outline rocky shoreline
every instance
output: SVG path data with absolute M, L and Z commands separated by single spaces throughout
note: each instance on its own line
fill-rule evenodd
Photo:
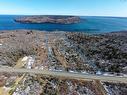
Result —
M 81 17 L 75 16 L 24 16 L 26 17 L 22 17 L 14 19 L 16 22 L 25 23 L 34 23 L 38 24 L 42 23 L 46 23 L 61 24 L 72 24 L 79 23 L 81 19 L 79 18 Z

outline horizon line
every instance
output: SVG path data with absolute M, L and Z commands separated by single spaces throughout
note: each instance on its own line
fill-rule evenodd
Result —
M 47 15 L 49 15 L 54 16 L 52 15 L 56 16 L 58 15 L 59 16 L 88 16 L 93 17 L 91 16 L 98 17 L 127 17 L 127 16 L 121 16 L 107 15 L 79 15 L 67 14 L 63 15 L 65 14 L 0 14 L 1 15 L 13 15 L 11 16 L 16 15 L 14 16 L 18 15 L 17 16 L 23 15 L 21 16 L 37 16 L 41 15 L 39 16 L 43 15 L 41 16 Z

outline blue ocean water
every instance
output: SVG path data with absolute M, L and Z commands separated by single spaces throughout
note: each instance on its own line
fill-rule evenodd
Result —
M 67 25 L 61 24 L 51 24 L 47 23 L 43 24 L 27 24 L 19 23 L 14 21 L 15 18 L 22 17 L 18 15 L 19 16 L 11 15 L 0 15 L 0 30 L 7 30 L 24 29 L 28 29 L 41 30 L 52 31 L 57 30 L 64 31 L 83 32 L 96 33 L 100 33 L 109 32 L 118 31 L 127 30 L 127 18 L 117 17 L 103 17 L 89 16 L 85 16 L 81 17 L 82 21 L 80 23 Z

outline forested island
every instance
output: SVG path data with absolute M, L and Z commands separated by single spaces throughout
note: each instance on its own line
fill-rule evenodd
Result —
M 75 16 L 25 16 L 23 17 L 22 17 L 14 19 L 16 22 L 25 23 L 47 23 L 60 24 L 72 24 L 79 23 L 81 19 L 79 18 L 81 17 Z

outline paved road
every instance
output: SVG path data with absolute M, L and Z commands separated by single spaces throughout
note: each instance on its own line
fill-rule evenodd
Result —
M 20 73 L 31 73 L 38 74 L 47 75 L 51 75 L 57 77 L 64 77 L 72 79 L 82 79 L 97 80 L 95 79 L 103 81 L 107 82 L 105 81 L 118 82 L 127 83 L 127 77 L 123 77 L 111 76 L 101 76 L 88 74 L 74 73 L 63 72 L 51 71 L 44 70 L 32 69 L 23 69 L 9 68 L 0 68 L 0 72 L 4 72 L 13 73 L 13 72 L 17 73 L 15 72 Z

